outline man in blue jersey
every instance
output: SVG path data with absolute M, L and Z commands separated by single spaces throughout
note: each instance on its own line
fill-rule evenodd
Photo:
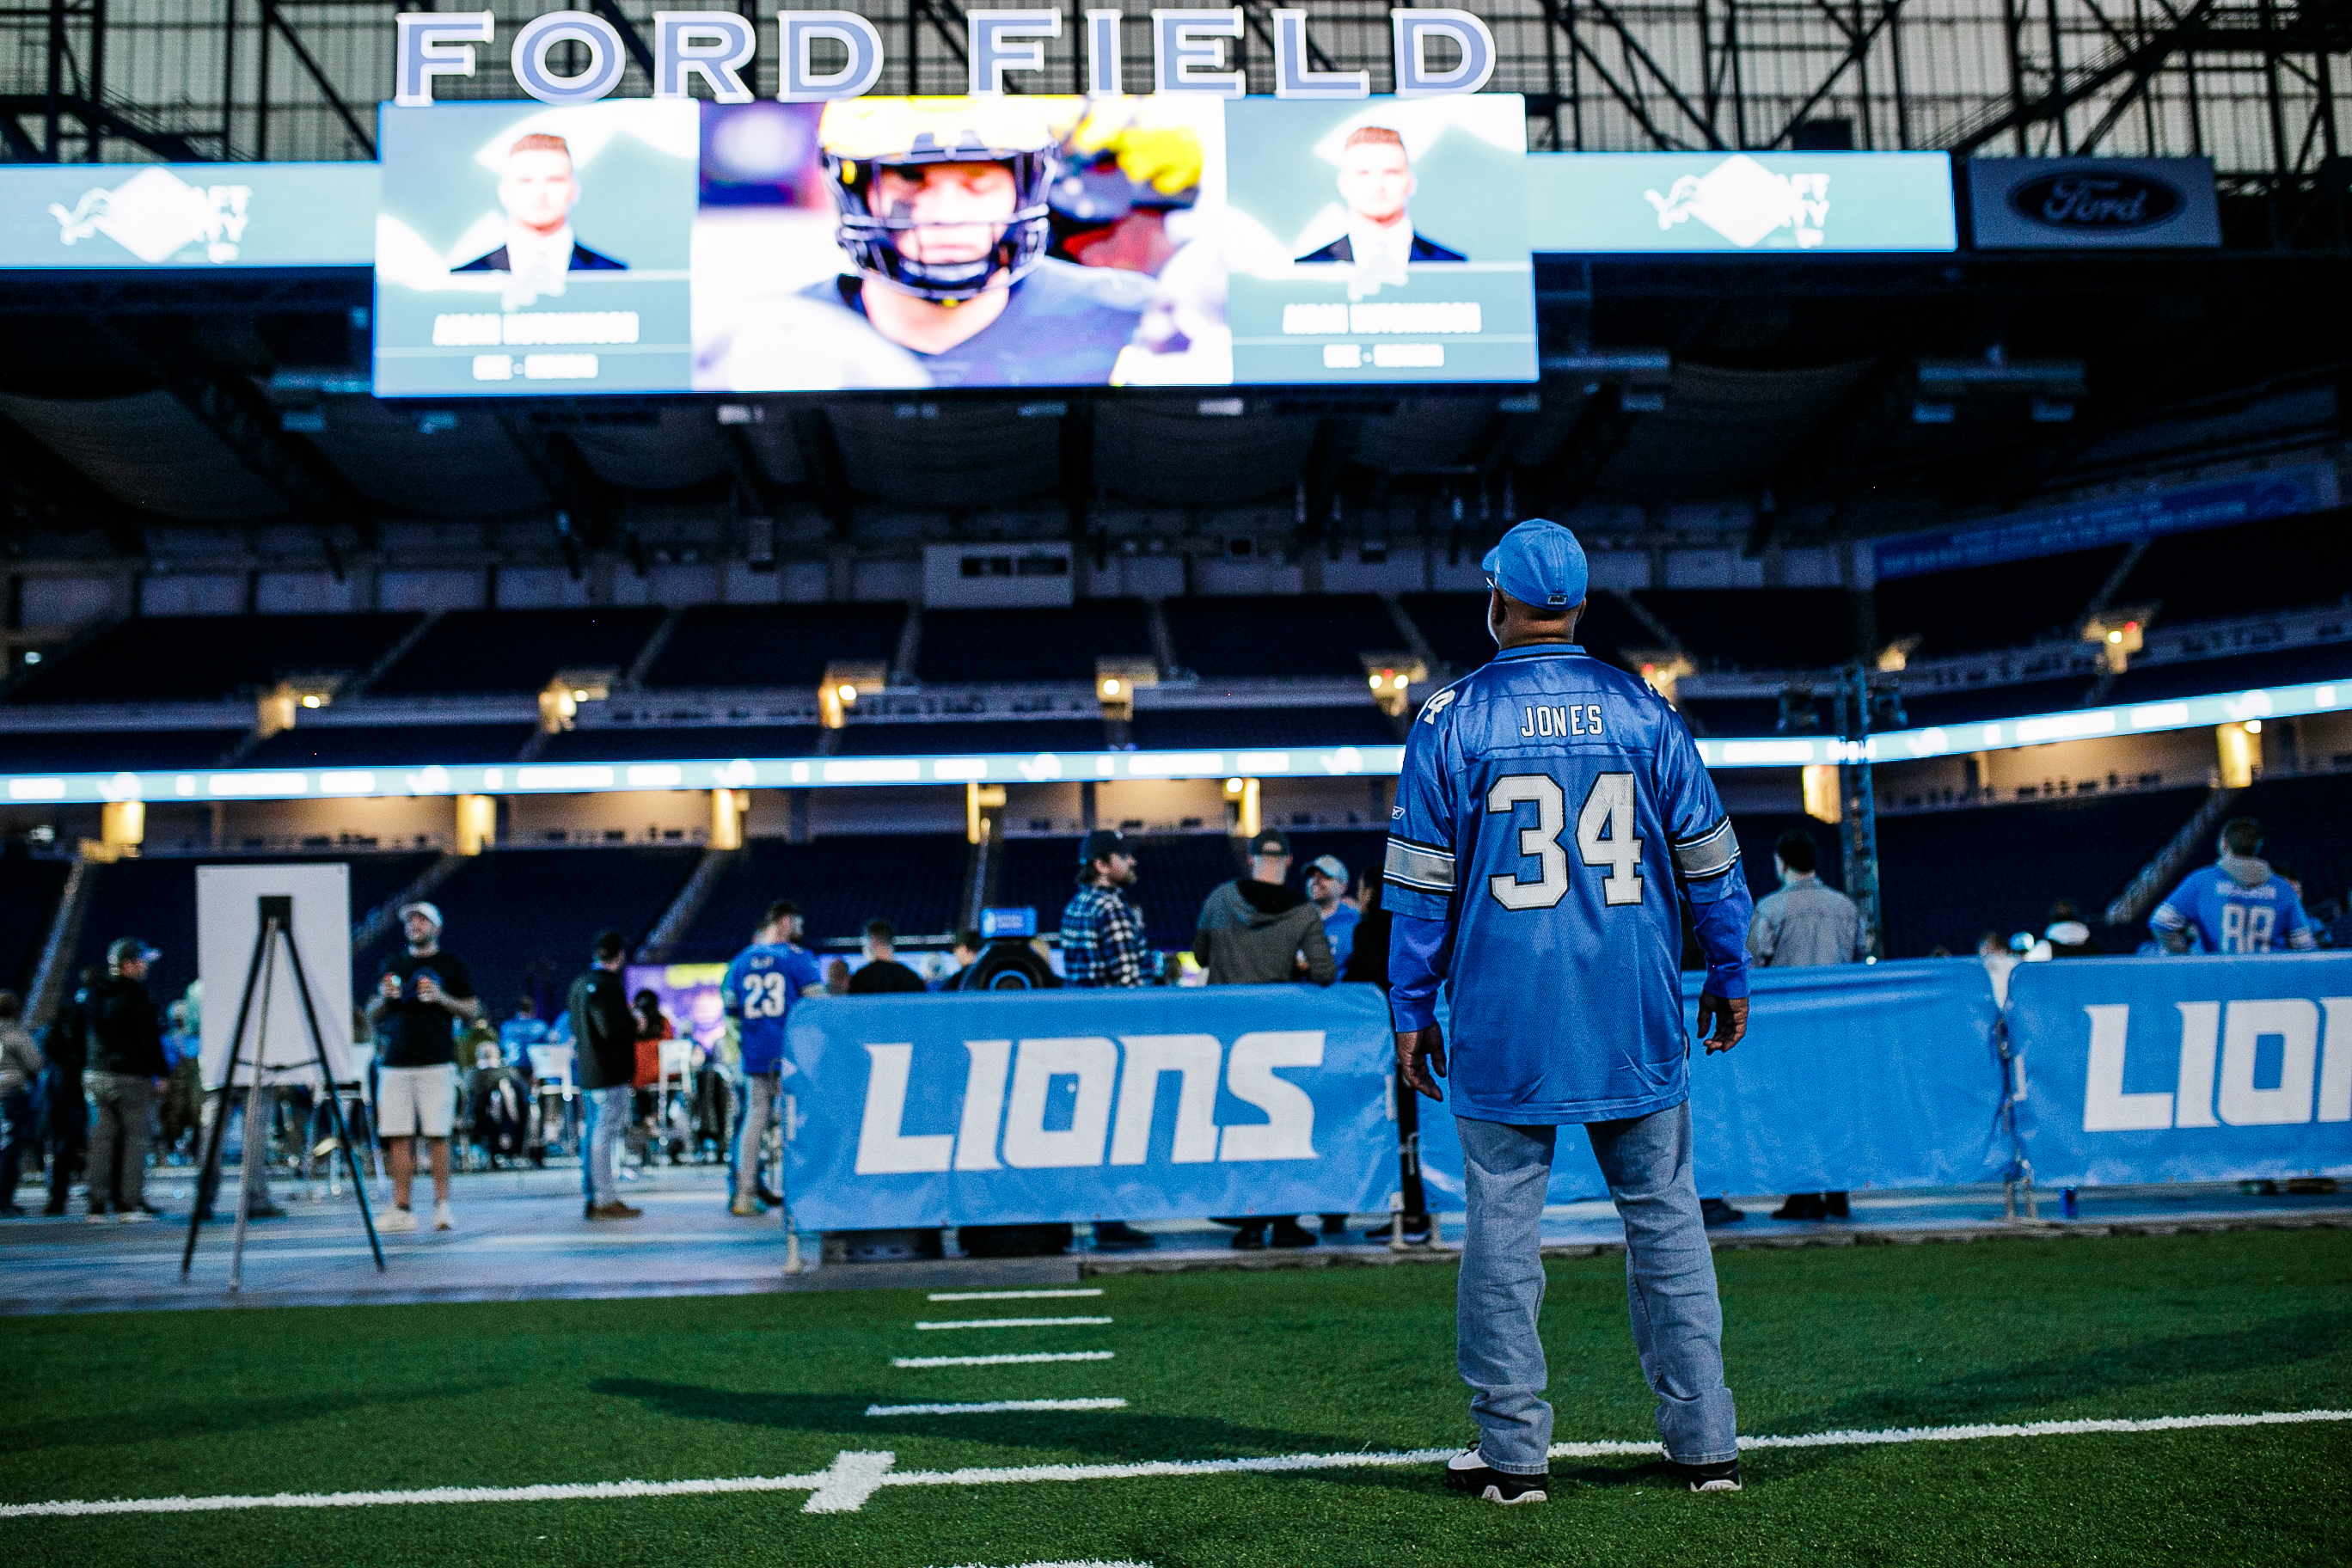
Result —
M 761 1147 L 779 1111 L 786 1022 L 791 1009 L 801 998 L 825 994 L 823 977 L 812 955 L 798 945 L 803 920 L 796 904 L 780 900 L 768 907 L 753 943 L 733 960 L 722 982 L 721 994 L 725 1013 L 738 1024 L 746 1101 L 731 1149 L 731 1214 L 747 1218 L 761 1215 L 767 1205 L 782 1205 L 782 1195 L 765 1191 L 761 1183 Z
M 2317 947 L 2315 931 L 2294 888 L 2260 857 L 2263 838 L 2258 821 L 2239 817 L 2223 826 L 2217 864 L 2190 874 L 2154 911 L 2148 923 L 2158 943 L 2169 953 L 2188 952 L 2192 929 L 2207 953 L 2261 954 L 2283 950 L 2311 951 Z
M 1697 1022 L 1709 1053 L 1732 1048 L 1744 1035 L 1748 1005 L 1745 933 L 1752 911 L 1733 830 L 1684 721 L 1641 681 L 1588 656 L 1573 641 L 1589 581 L 1582 550 L 1566 527 L 1535 519 L 1515 527 L 1485 559 L 1496 659 L 1431 697 L 1411 726 L 1386 858 L 1392 1013 L 1402 1079 L 1434 1100 L 1450 1065 L 1433 1007 L 1441 983 L 1452 1004 L 1451 1080 L 1467 1185 L 1467 1232 L 1459 1286 L 1457 1355 L 1480 1439 L 1446 1466 L 1447 1487 L 1503 1504 L 1545 1500 L 1552 1419 L 1537 1325 L 1544 1281 L 1538 1230 L 1559 1126 L 1582 1123 L 1625 1226 L 1632 1325 L 1669 1467 L 1696 1491 L 1738 1489 L 1735 1408 L 1723 1377 L 1716 1280 L 1693 1176 L 1688 1068 L 1678 968 L 1685 903 L 1708 960 Z

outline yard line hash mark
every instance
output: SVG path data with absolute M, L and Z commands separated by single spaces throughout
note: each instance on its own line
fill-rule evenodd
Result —
M 1441 1462 L 1460 1450 L 1441 1447 L 1410 1451 L 1305 1454 L 1239 1458 L 966 1468 L 945 1471 L 896 1471 L 894 1454 L 885 1451 L 843 1450 L 826 1470 L 812 1474 L 646 1482 L 634 1480 L 489 1488 L 452 1487 L 401 1490 L 74 1500 L 0 1505 L 0 1519 L 248 1511 L 257 1510 L 617 1500 L 786 1491 L 811 1492 L 803 1512 L 854 1511 L 879 1489 L 1166 1478 L 1401 1467 Z M 2146 1433 L 2352 1421 L 2352 1410 L 2315 1409 L 2291 1412 L 1903 1428 L 1740 1438 L 1743 1450 Z M 1555 1443 L 1549 1451 L 1553 1458 L 1651 1455 L 1663 1451 L 1657 1442 Z
M 1008 1412 L 1104 1410 L 1124 1408 L 1128 1403 L 1123 1397 L 1010 1400 L 957 1404 L 873 1405 L 864 1413 L 869 1417 L 917 1415 L 988 1414 Z
M 929 1293 L 927 1300 L 931 1302 L 1076 1298 L 1097 1298 L 1105 1293 L 1100 1288 L 1011 1289 Z
M 912 1369 L 959 1366 L 985 1366 L 1071 1362 L 1107 1361 L 1114 1358 L 1116 1352 L 1109 1351 L 1086 1351 L 1082 1352 L 1013 1353 L 966 1356 L 895 1357 L 892 1363 L 895 1368 Z
M 1026 1328 L 1095 1325 L 1108 1325 L 1115 1320 L 1108 1316 L 1075 1316 L 1059 1318 L 1016 1318 L 917 1321 L 913 1326 L 919 1331 L 946 1331 L 970 1329 Z

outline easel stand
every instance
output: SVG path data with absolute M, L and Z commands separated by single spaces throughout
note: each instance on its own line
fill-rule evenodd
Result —
M 222 1096 L 208 1135 L 196 1186 L 196 1197 L 183 1258 L 183 1279 L 189 1278 L 204 1217 L 212 1207 L 220 1185 L 220 1160 L 229 1117 L 228 1095 L 234 1088 L 258 986 L 261 1005 L 252 1055 L 252 1079 L 247 1088 L 242 1184 L 238 1195 L 228 1289 L 233 1294 L 241 1289 L 241 1266 L 249 1215 L 247 1194 L 257 1188 L 263 1142 L 261 1104 L 271 991 L 277 966 L 272 960 L 276 943 L 282 939 L 298 992 L 315 1060 L 378 1271 L 386 1267 L 322 1038 L 305 968 L 292 930 L 292 896 L 262 894 L 258 900 L 260 923 L 238 1007 L 230 1056 L 223 1081 L 215 1091 Z

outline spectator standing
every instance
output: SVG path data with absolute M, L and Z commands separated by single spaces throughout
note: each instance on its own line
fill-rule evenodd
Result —
M 942 993 L 954 992 L 961 989 L 980 958 L 983 944 L 978 930 L 967 928 L 958 931 L 953 939 L 950 953 L 955 968 L 938 982 L 930 988 Z
M 116 1218 L 128 1222 L 147 1219 L 159 1213 L 144 1201 L 145 1169 L 150 1151 L 152 1109 L 166 1075 L 160 1015 L 143 983 L 150 963 L 161 953 L 133 936 L 113 942 L 108 952 L 108 975 L 92 993 L 88 1010 L 89 1065 L 83 1079 L 95 1113 L 88 1194 L 88 1219 L 104 1221 L 110 1206 Z
M 1154 978 L 1141 911 L 1125 897 L 1139 877 L 1134 849 L 1116 830 L 1097 829 L 1082 839 L 1076 870 L 1078 888 L 1065 908 L 1060 920 L 1065 984 L 1078 988 L 1126 989 L 1146 987 Z M 1156 1246 L 1156 1238 L 1124 1221 L 1097 1221 L 1093 1226 L 1096 1251 L 1120 1252 L 1147 1249 Z
M 1356 897 L 1361 918 L 1352 932 L 1355 941 L 1341 976 L 1343 983 L 1375 984 L 1385 997 L 1390 983 L 1389 963 L 1392 920 L 1385 907 L 1380 868 L 1368 867 L 1360 876 Z M 1418 1099 L 1399 1072 L 1394 1098 L 1400 1145 L 1404 1152 L 1401 1186 L 1404 1240 L 1410 1245 L 1427 1245 L 1433 1235 L 1420 1165 Z M 1363 1240 L 1382 1245 L 1391 1241 L 1394 1225 L 1383 1225 L 1364 1232 Z
M 870 920 L 865 928 L 864 949 L 867 962 L 851 976 L 847 990 L 850 995 L 862 995 L 923 993 L 929 989 L 919 973 L 895 960 L 895 930 L 886 920 Z
M 1774 867 L 1781 887 L 1757 903 L 1747 938 L 1748 952 L 1757 963 L 1767 967 L 1807 966 L 1856 962 L 1869 956 L 1857 905 L 1846 895 L 1819 879 L 1817 849 L 1809 833 L 1793 827 L 1780 835 L 1775 846 Z
M 1792 827 L 1780 836 L 1775 847 L 1774 866 L 1782 887 L 1758 903 L 1747 936 L 1747 947 L 1755 963 L 1767 968 L 1812 966 L 1858 962 L 1867 955 L 1858 907 L 1847 895 L 1819 881 L 1817 848 L 1809 833 Z M 1782 1220 L 1815 1220 L 1851 1216 L 1847 1192 L 1790 1194 L 1771 1217 Z
M 1338 974 L 1318 908 L 1286 882 L 1291 858 L 1287 835 L 1269 827 L 1250 839 L 1248 873 L 1214 889 L 1204 904 L 1195 935 L 1195 952 L 1206 966 L 1209 984 L 1275 984 L 1297 980 L 1303 961 L 1306 978 L 1321 986 L 1332 984 Z M 1225 1218 L 1238 1228 L 1232 1246 L 1242 1250 L 1314 1246 L 1317 1238 L 1291 1215 Z
M 2258 821 L 2239 817 L 2223 826 L 2216 865 L 2191 873 L 2155 910 L 2147 923 L 2167 952 L 2186 952 L 2193 931 L 2206 952 L 2220 954 L 2262 954 L 2282 950 L 2310 951 L 2317 948 L 2316 934 L 2294 889 L 2260 858 L 2264 839 Z
M 1317 984 L 1333 984 L 1338 973 L 1318 908 L 1286 882 L 1291 858 L 1288 837 L 1280 828 L 1266 828 L 1250 840 L 1248 874 L 1219 886 L 1205 901 L 1196 931 L 1195 953 L 1207 968 L 1210 984 L 1285 983 L 1299 978 L 1302 958 L 1306 977 Z
M 838 996 L 850 994 L 852 973 L 845 960 L 835 956 L 827 962 L 824 969 L 825 992 L 829 994 Z
M 583 1142 L 583 1179 L 585 1216 L 593 1221 L 638 1217 L 643 1211 L 621 1202 L 615 1189 L 617 1152 L 627 1125 L 636 1059 L 638 1019 L 630 1007 L 621 970 L 625 961 L 625 942 L 617 932 L 607 931 L 596 937 L 592 951 L 592 967 L 572 984 L 568 1002 L 577 1038 L 576 1068 L 585 1117 Z
M 445 923 L 436 905 L 415 901 L 400 910 L 407 947 L 385 965 L 367 1015 L 378 1037 L 377 1131 L 386 1146 L 395 1207 L 382 1221 L 384 1231 L 409 1232 L 418 1228 L 411 1206 L 415 1161 L 415 1140 L 421 1136 L 426 1143 L 436 1201 L 434 1221 L 436 1230 L 455 1229 L 449 1200 L 450 1140 L 455 1120 L 458 1024 L 476 1020 L 482 1011 L 467 963 L 439 947 Z
M 503 1060 L 507 1066 L 528 1068 L 530 1063 L 530 1051 L 531 1047 L 551 1043 L 551 1034 L 548 1022 L 539 1017 L 536 999 L 526 993 L 518 998 L 516 1014 L 499 1026 L 499 1036 Z
M 1432 696 L 1409 731 L 1385 864 L 1392 923 L 1390 994 L 1400 1068 L 1415 1091 L 1439 1100 L 1448 1063 L 1433 1005 L 1442 983 L 1452 999 L 1452 1104 L 1465 1160 L 1467 1229 L 1458 1288 L 1457 1367 L 1470 1388 L 1478 1444 L 1444 1466 L 1446 1488 L 1500 1504 L 1546 1498 L 1553 1411 L 1540 1397 L 1549 1373 L 1538 1327 L 1545 1279 L 1538 1231 L 1559 1129 L 1581 1124 L 1623 1222 L 1631 1322 L 1670 1478 L 1697 1492 L 1739 1489 L 1735 1404 L 1724 1379 L 1719 1296 L 1693 1177 L 1689 1047 L 1677 976 L 1685 913 L 1708 961 L 1696 1023 L 1709 1054 L 1735 1047 L 1748 1026 L 1748 957 L 1741 943 L 1751 910 L 1734 832 L 1685 722 L 1643 683 L 1593 658 L 1573 643 L 1589 581 L 1582 551 L 1566 527 L 1533 519 L 1512 529 L 1481 563 L 1491 585 L 1486 622 L 1499 651 L 1486 666 Z
M 42 1076 L 38 1114 L 47 1153 L 48 1195 L 43 1213 L 52 1217 L 66 1214 L 71 1178 L 85 1163 L 90 1116 L 83 1080 L 88 1058 L 89 1013 L 92 996 L 103 981 L 103 970 L 88 965 L 79 973 L 76 991 L 46 1031 L 44 1052 L 48 1064 Z
M 779 1113 L 786 1026 L 791 1010 L 803 999 L 828 994 L 814 958 L 799 943 L 803 923 L 800 909 L 786 900 L 771 903 L 751 945 L 733 960 L 721 984 L 725 1013 L 737 1023 L 746 1096 L 730 1153 L 731 1176 L 730 1214 L 751 1218 L 764 1212 L 763 1205 L 782 1206 L 782 1194 L 767 1190 L 761 1177 L 761 1147 Z
M 2052 905 L 2042 938 L 2050 943 L 2053 959 L 2100 956 L 2100 951 L 2094 942 L 2089 925 L 2082 919 L 2078 906 L 2072 900 L 2059 899 Z
M 0 990 L 0 1216 L 14 1217 L 23 1213 L 15 1201 L 22 1163 L 27 1152 L 38 1149 L 34 1094 L 47 1063 L 23 1021 L 21 999 L 13 991 Z
M 1345 900 L 1349 886 L 1346 866 L 1335 856 L 1326 854 L 1310 862 L 1305 877 L 1305 891 L 1318 910 L 1335 965 L 1344 973 L 1349 962 L 1361 910 Z

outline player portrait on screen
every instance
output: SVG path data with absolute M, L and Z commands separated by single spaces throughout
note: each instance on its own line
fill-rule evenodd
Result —
M 1149 280 L 1115 270 L 1091 269 L 1050 258 L 1047 191 L 1056 171 L 1059 139 L 1044 106 L 1016 98 L 868 99 L 829 103 L 820 127 L 820 152 L 840 217 L 839 243 L 854 269 L 801 290 L 800 300 L 819 308 L 818 323 L 802 312 L 784 318 L 795 336 L 815 324 L 837 343 L 845 336 L 870 334 L 905 381 L 864 377 L 856 384 L 952 386 L 1105 384 L 1150 299 Z M 799 352 L 790 342 L 763 345 L 755 326 L 737 335 L 733 356 L 754 363 L 762 353 Z
M 562 136 L 541 132 L 520 135 L 509 149 L 497 194 L 507 218 L 505 242 L 485 254 L 451 268 L 452 272 L 496 272 L 510 274 L 516 289 L 527 289 L 533 294 L 562 294 L 567 272 L 626 270 L 626 264 L 593 250 L 577 241 L 570 216 L 582 193 L 569 143 Z
M 1297 258 L 1298 264 L 1351 264 L 1383 281 L 1404 282 L 1407 263 L 1464 261 L 1465 256 L 1414 231 L 1408 206 L 1416 184 L 1403 136 L 1394 129 L 1367 124 L 1349 133 L 1342 149 L 1337 185 L 1348 210 L 1347 232 L 1326 246 Z

